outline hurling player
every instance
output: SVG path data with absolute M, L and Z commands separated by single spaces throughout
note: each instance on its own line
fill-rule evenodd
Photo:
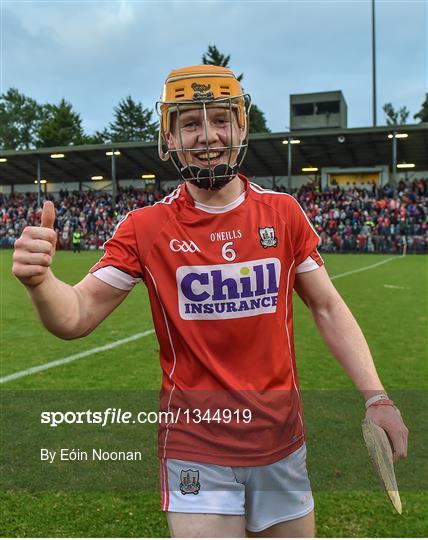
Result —
M 15 246 L 13 271 L 26 287 L 43 324 L 56 336 L 68 339 L 86 336 L 125 299 L 133 286 L 143 280 L 148 291 L 160 352 L 162 372 L 161 410 L 175 415 L 160 425 L 158 454 L 160 459 L 161 504 L 173 536 L 198 537 L 241 537 L 245 535 L 279 537 L 315 536 L 314 504 L 306 468 L 306 446 L 293 337 L 293 289 L 298 293 L 310 311 L 323 338 L 366 401 L 366 416 L 384 428 L 391 439 L 395 460 L 407 456 L 407 428 L 386 394 L 377 373 L 367 344 L 356 321 L 331 282 L 317 249 L 318 237 L 302 209 L 292 196 L 260 188 L 239 172 L 248 144 L 250 98 L 244 93 L 235 75 L 227 68 L 203 65 L 173 70 L 167 77 L 158 109 L 160 116 L 159 154 L 162 160 L 171 159 L 182 181 L 178 188 L 157 204 L 129 212 L 117 226 L 111 239 L 104 244 L 104 255 L 81 282 L 72 287 L 57 279 L 49 268 L 55 252 L 54 207 L 50 201 L 44 204 L 41 227 L 27 227 Z

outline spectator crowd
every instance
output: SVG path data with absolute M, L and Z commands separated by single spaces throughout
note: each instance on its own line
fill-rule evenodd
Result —
M 381 187 L 374 185 L 366 188 L 330 186 L 322 191 L 310 183 L 293 191 L 293 195 L 300 203 L 320 237 L 319 250 L 329 252 L 402 253 L 404 249 L 409 253 L 426 254 L 428 237 L 427 228 L 427 179 L 405 183 L 401 181 L 395 195 L 389 185 Z M 73 233 L 77 231 L 81 233 L 83 249 L 99 249 L 112 234 L 116 225 L 128 211 L 154 204 L 168 193 L 130 188 L 120 189 L 115 201 L 110 194 L 92 191 L 71 193 L 62 189 L 56 197 L 49 195 L 55 204 L 57 216 L 55 227 L 58 233 L 58 249 L 71 249 Z M 26 225 L 40 225 L 40 210 L 37 203 L 37 194 L 27 194 L 0 195 L 0 247 L 12 247 Z
M 120 189 L 114 204 L 111 194 L 92 191 L 84 192 L 61 190 L 56 198 L 50 194 L 48 198 L 54 202 L 56 213 L 55 229 L 58 234 L 57 249 L 70 249 L 72 245 L 72 238 L 75 231 L 81 232 L 82 242 L 82 249 L 97 249 L 102 247 L 103 243 L 111 237 L 116 225 L 128 211 L 146 206 L 152 205 L 166 195 L 166 192 L 152 192 L 130 188 Z M 25 226 L 35 226 L 40 225 L 40 209 L 37 203 L 37 194 L 30 194 L 8 196 L 0 194 L 0 247 L 12 247 Z
M 404 249 L 409 253 L 425 253 L 427 246 L 427 204 L 428 200 L 427 179 L 409 183 L 400 182 L 394 197 L 391 186 L 378 187 L 374 184 L 368 188 L 344 187 L 332 186 L 320 192 L 311 186 L 303 186 L 294 195 L 304 209 L 320 237 L 320 250 L 330 252 L 401 253 Z

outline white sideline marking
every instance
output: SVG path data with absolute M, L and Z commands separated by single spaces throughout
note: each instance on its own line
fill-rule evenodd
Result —
M 123 344 L 139 339 L 148 335 L 154 333 L 154 329 L 150 329 L 150 330 L 132 335 L 128 337 L 102 346 L 93 348 L 89 350 L 56 360 L 8 375 L 0 378 L 0 384 L 13 380 L 54 367 L 65 364 L 84 357 L 101 352 L 112 349 Z
M 144 332 L 138 333 L 128 337 L 106 345 L 98 347 L 79 353 L 60 359 L 56 360 L 8 375 L 0 378 L 0 384 L 13 380 L 24 377 L 28 375 L 49 369 L 53 367 L 59 366 L 90 355 L 117 347 L 121 345 L 141 338 L 153 333 L 155 329 L 151 329 Z M 330 277 L 331 280 L 337 279 L 346 276 L 371 269 L 389 262 L 403 257 L 397 256 L 396 257 L 392 257 L 369 266 L 364 267 L 340 274 Z
M 369 266 L 364 267 L 350 271 L 340 274 L 333 276 L 330 278 L 332 281 L 339 278 L 347 276 L 353 274 L 361 272 L 377 267 L 393 260 L 397 260 L 403 258 L 402 256 L 395 256 L 397 257 L 392 257 L 379 262 Z
M 398 286 L 394 285 L 384 284 L 384 288 L 396 289 L 407 290 L 410 288 L 408 287 Z

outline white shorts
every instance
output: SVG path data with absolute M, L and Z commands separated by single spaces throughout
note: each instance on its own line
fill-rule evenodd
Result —
M 258 532 L 278 523 L 302 517 L 313 510 L 314 504 L 306 466 L 306 447 L 304 443 L 300 448 L 281 460 L 269 465 L 250 467 L 229 467 L 197 462 L 171 459 L 161 460 L 161 507 L 163 511 L 190 513 L 206 513 L 228 515 L 245 515 L 247 531 Z

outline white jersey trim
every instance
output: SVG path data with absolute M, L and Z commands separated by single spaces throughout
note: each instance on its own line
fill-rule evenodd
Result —
M 166 196 L 161 200 L 156 202 L 153 206 L 157 204 L 172 204 L 173 201 L 180 196 L 180 193 L 181 185 L 180 185 L 172 192 Z M 146 207 L 145 207 L 141 209 L 148 208 Z
M 152 274 L 146 265 L 145 268 L 149 274 L 153 282 L 155 289 L 162 311 L 164 318 L 167 331 L 174 359 L 173 366 L 170 373 L 169 372 L 169 377 L 173 385 L 171 389 L 168 401 L 167 410 L 168 414 L 170 411 L 170 407 L 172 396 L 176 386 L 173 380 L 173 375 L 175 370 L 177 359 L 175 350 L 169 327 L 167 318 L 166 313 L 160 298 L 156 282 Z M 165 460 L 166 454 L 167 441 L 172 420 L 170 420 L 166 427 L 166 432 L 163 451 L 163 457 Z
M 304 261 L 297 266 L 295 270 L 296 274 L 301 273 L 312 271 L 317 269 L 320 267 L 316 261 L 310 256 L 308 256 Z
M 115 227 L 112 235 L 109 239 L 104 242 L 102 247 L 104 251 L 103 255 L 99 261 L 100 264 L 106 255 L 106 246 L 109 241 L 114 237 L 120 225 L 127 220 L 131 212 L 129 212 L 119 220 Z
M 92 273 L 95 277 L 108 284 L 114 287 L 122 290 L 129 291 L 134 287 L 134 285 L 140 282 L 142 278 L 135 278 L 123 271 L 113 266 L 109 265 L 98 269 Z
M 244 202 L 245 198 L 245 191 L 234 201 L 224 206 L 214 206 L 206 205 L 195 200 L 194 203 L 194 207 L 205 212 L 215 214 L 219 214 L 224 213 L 230 211 L 234 209 Z

